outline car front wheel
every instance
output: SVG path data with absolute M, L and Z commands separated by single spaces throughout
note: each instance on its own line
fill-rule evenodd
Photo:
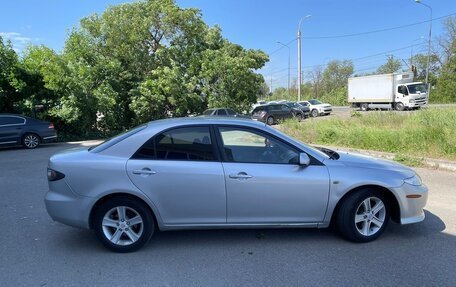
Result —
M 274 123 L 274 118 L 271 116 L 270 115 L 267 119 L 267 124 L 269 125 L 273 125 Z
M 350 195 L 342 204 L 338 211 L 337 218 L 337 225 L 339 230 L 344 237 L 355 242 L 368 242 L 376 239 L 384 232 L 389 220 L 389 208 L 383 195 L 381 192 L 375 190 L 365 189 Z
M 117 197 L 103 203 L 96 210 L 94 216 L 93 228 L 97 236 L 106 247 L 114 251 L 123 253 L 135 251 L 139 249 L 147 243 L 152 236 L 155 228 L 153 217 L 148 207 L 142 202 L 126 197 Z
M 302 114 L 296 114 L 296 118 L 298 122 L 301 122 L 303 118 Z
M 313 117 L 317 117 L 318 115 L 319 114 L 317 109 L 313 109 L 311 112 L 311 116 Z

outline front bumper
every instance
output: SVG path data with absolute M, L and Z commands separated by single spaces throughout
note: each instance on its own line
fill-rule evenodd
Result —
M 408 224 L 420 222 L 425 219 L 424 208 L 427 202 L 428 196 L 428 189 L 425 185 L 415 186 L 405 183 L 401 186 L 393 189 L 395 193 L 399 203 L 400 207 L 400 224 Z M 411 198 L 406 196 L 411 196 Z

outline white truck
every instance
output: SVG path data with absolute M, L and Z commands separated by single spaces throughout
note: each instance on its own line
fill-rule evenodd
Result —
M 401 111 L 405 109 L 418 109 L 428 103 L 428 95 L 425 83 L 413 81 L 413 73 L 395 73 L 393 74 L 388 74 L 353 77 L 348 79 L 348 101 L 354 107 L 358 107 L 364 111 L 371 109 L 395 109 Z

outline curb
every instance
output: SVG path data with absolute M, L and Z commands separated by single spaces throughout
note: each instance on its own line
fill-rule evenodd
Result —
M 456 172 L 456 162 L 452 161 L 442 160 L 430 158 L 418 157 L 406 155 L 412 159 L 415 159 L 421 162 L 425 167 L 429 167 L 435 169 L 451 171 Z M 342 151 L 353 152 L 365 155 L 384 158 L 390 160 L 394 160 L 398 155 L 394 153 L 375 151 L 350 148 L 342 147 L 331 146 L 317 145 L 312 145 L 316 147 L 322 147 Z

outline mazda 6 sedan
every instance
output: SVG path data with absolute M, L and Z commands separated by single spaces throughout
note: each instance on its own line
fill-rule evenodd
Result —
M 345 238 L 357 242 L 369 242 L 380 236 L 391 219 L 401 224 L 417 223 L 425 219 L 423 209 L 427 200 L 427 190 L 414 170 L 394 162 L 327 149 L 316 149 L 294 139 L 267 125 L 249 120 L 227 118 L 199 117 L 193 118 L 158 120 L 138 127 L 94 147 L 68 150 L 50 157 L 48 168 L 49 190 L 45 197 L 47 211 L 54 220 L 79 228 L 93 229 L 96 235 L 107 248 L 119 252 L 134 251 L 144 246 L 156 231 L 184 229 L 239 228 L 309 227 L 324 228 L 334 223 Z

